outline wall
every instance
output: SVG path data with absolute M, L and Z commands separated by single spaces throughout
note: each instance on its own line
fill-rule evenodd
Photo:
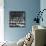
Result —
M 37 13 L 40 9 L 40 0 L 4 0 L 4 36 L 5 40 L 10 41 L 17 41 L 21 38 L 25 36 L 30 30 L 31 32 L 32 24 L 34 24 L 33 20 L 34 18 L 34 17 L 38 16 L 36 15 L 36 11 Z M 21 10 L 19 11 L 25 11 L 26 13 L 26 27 L 24 28 L 20 28 L 14 27 L 16 28 L 10 28 L 8 24 L 9 24 L 9 20 L 8 22 L 9 18 L 9 11 L 11 11 L 12 10 L 17 11 Z
M 43 16 L 43 23 L 41 20 L 40 25 L 46 26 L 46 10 L 43 12 L 42 18 Z M 46 4 L 46 0 L 41 0 L 40 3 L 40 7 L 41 11 L 44 9 L 46 9 Z

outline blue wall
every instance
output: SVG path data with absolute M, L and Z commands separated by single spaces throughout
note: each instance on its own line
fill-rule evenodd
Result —
M 17 41 L 21 38 L 25 36 L 30 30 L 31 32 L 31 28 L 34 22 L 33 21 L 34 17 L 38 16 L 36 14 L 36 12 L 40 10 L 40 0 L 4 0 L 4 34 L 5 38 L 4 36 L 5 40 L 10 41 Z M 24 28 L 10 28 L 8 24 L 9 24 L 9 20 L 8 22 L 9 18 L 9 11 L 12 11 L 10 10 L 19 11 L 25 11 L 26 13 L 26 27 Z
M 40 21 L 40 25 L 45 26 L 46 28 L 46 10 L 43 12 L 42 18 L 43 16 L 43 21 L 44 22 Z M 41 10 L 46 9 L 46 4 L 46 0 L 41 0 L 40 3 L 40 10 L 43 11 Z

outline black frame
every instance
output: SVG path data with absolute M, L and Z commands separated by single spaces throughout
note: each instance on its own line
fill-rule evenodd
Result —
M 25 27 L 26 23 L 25 22 L 26 18 L 25 20 L 25 11 L 10 11 L 9 14 L 9 27 Z

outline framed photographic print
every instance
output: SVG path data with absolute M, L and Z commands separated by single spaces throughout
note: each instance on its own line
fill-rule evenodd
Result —
M 25 27 L 26 23 L 25 22 L 25 11 L 10 11 L 9 14 L 9 27 Z

